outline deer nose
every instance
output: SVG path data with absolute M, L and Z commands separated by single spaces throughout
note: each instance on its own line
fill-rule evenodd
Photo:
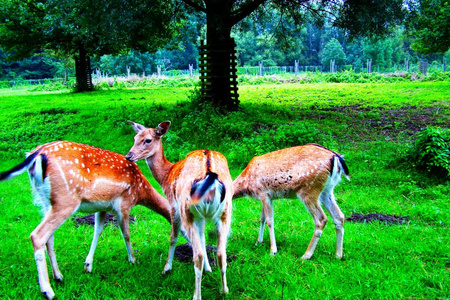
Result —
M 126 156 L 125 158 L 129 161 L 133 161 L 133 159 L 132 159 L 134 155 L 134 153 L 133 152 L 129 152 Z

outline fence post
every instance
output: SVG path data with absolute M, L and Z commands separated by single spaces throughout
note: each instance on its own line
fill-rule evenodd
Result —
M 427 72 L 428 64 L 429 66 L 428 62 L 424 61 L 420 61 L 419 64 L 419 72 L 420 72 L 424 75 L 426 76 Z
M 259 62 L 259 76 L 263 76 L 263 63 L 261 62 Z
M 372 59 L 367 59 L 367 73 L 370 73 L 368 74 L 372 73 Z
M 157 76 L 160 77 L 161 77 L 161 67 L 159 64 L 157 67 Z
M 299 72 L 299 61 L 297 60 L 295 60 L 295 69 L 294 73 L 295 71 L 295 76 L 297 76 Z
M 405 65 L 405 71 L 408 72 L 409 72 L 409 59 L 404 58 L 406 59 L 404 59 Z
M 126 66 L 127 74 L 128 79 L 130 76 L 130 67 L 128 66 Z
M 447 67 L 446 63 L 446 59 L 444 58 L 443 58 L 443 72 L 446 72 L 446 65 Z
M 336 60 L 332 59 L 330 61 L 330 73 L 335 73 L 335 61 Z
M 193 77 L 193 65 L 191 64 L 189 64 L 189 73 L 190 77 Z

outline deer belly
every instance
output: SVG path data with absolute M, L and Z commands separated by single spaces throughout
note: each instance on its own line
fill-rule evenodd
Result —
M 112 200 L 106 201 L 99 200 L 91 201 L 82 201 L 78 209 L 79 212 L 86 213 L 92 213 L 100 211 L 120 211 L 122 200 L 121 198 L 117 198 Z

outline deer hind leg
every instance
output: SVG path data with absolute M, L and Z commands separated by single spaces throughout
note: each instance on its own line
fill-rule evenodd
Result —
M 264 229 L 266 221 L 265 218 L 264 206 L 263 205 L 261 209 L 260 222 L 260 228 L 258 238 L 257 244 L 263 242 Z
M 52 234 L 48 239 L 47 244 L 46 242 L 47 251 L 53 272 L 53 276 L 55 280 L 59 281 L 63 281 L 63 277 L 60 271 L 58 266 L 54 249 L 54 234 Z
M 206 249 L 205 232 L 205 220 L 201 220 L 201 221 L 196 222 L 198 233 L 200 240 L 202 248 L 203 253 L 205 253 L 204 265 L 204 269 L 206 272 L 210 272 L 212 271 L 207 255 Z
M 201 285 L 204 262 L 206 258 L 206 254 L 203 250 L 203 247 L 201 245 L 201 241 L 197 231 L 191 229 L 188 235 L 191 241 L 193 250 L 193 256 L 195 276 L 195 287 L 193 299 L 196 300 L 201 300 Z
M 314 220 L 315 227 L 313 236 L 308 246 L 306 251 L 302 257 L 302 259 L 310 259 L 313 255 L 318 242 L 322 234 L 324 228 L 327 222 L 327 218 L 324 212 L 319 203 L 317 196 L 312 196 L 304 195 L 300 197 L 300 194 L 299 196 L 303 201 L 307 209 L 312 216 Z
M 135 259 L 130 240 L 129 221 L 129 211 L 127 210 L 122 210 L 121 212 L 117 212 L 117 216 L 120 227 L 125 243 L 128 255 L 128 260 L 133 264 L 135 263 Z
M 105 211 L 95 212 L 95 223 L 94 234 L 90 249 L 84 264 L 86 266 L 84 267 L 85 271 L 90 272 L 92 271 L 93 261 L 94 256 L 97 244 L 100 236 L 103 230 L 104 225 L 106 217 L 106 213 Z
M 37 267 L 40 288 L 45 297 L 49 299 L 54 299 L 55 294 L 50 285 L 45 255 L 45 245 L 50 246 L 50 252 L 49 257 L 56 262 L 56 257 L 54 256 L 53 241 L 53 234 L 58 227 L 63 224 L 66 219 L 71 216 L 76 209 L 78 205 L 69 205 L 65 207 L 52 207 L 43 220 L 31 234 L 31 240 L 33 244 L 34 254 Z
M 335 224 L 337 238 L 336 249 L 336 258 L 342 259 L 343 253 L 343 243 L 344 229 L 343 225 L 345 220 L 345 216 L 344 215 L 337 204 L 334 196 L 333 191 L 325 193 L 324 191 L 321 195 L 321 201 L 324 205 L 327 210 L 330 214 Z
M 222 286 L 221 291 L 223 294 L 227 294 L 229 291 L 227 284 L 226 275 L 227 263 L 226 246 L 229 233 L 230 229 L 231 219 L 231 209 L 226 209 L 222 215 L 221 219 L 216 222 L 217 234 L 218 238 L 217 253 L 217 259 L 221 275 Z
M 260 229 L 259 233 L 258 242 L 262 243 L 263 237 L 264 227 L 264 223 L 267 223 L 268 229 L 269 227 L 270 242 L 271 254 L 274 255 L 277 253 L 277 248 L 275 235 L 274 228 L 273 207 L 272 200 L 265 194 L 264 194 L 260 196 L 260 198 L 262 203 L 263 209 L 262 207 L 261 217 L 260 221 L 261 221 Z

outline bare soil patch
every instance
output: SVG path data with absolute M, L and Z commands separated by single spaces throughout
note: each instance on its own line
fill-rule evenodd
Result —
M 375 213 L 365 215 L 363 214 L 358 213 L 354 213 L 349 217 L 345 219 L 348 221 L 362 223 L 371 223 L 375 221 L 377 221 L 387 224 L 385 225 L 399 224 L 403 224 L 407 222 L 410 218 L 407 216 L 400 216 L 390 215 Z
M 449 125 L 447 121 L 450 116 L 448 109 L 437 106 L 427 107 L 406 106 L 398 108 L 388 108 L 372 107 L 357 105 L 350 105 L 346 106 L 335 106 L 324 108 L 318 108 L 312 111 L 310 110 L 302 117 L 310 119 L 325 119 L 330 117 L 329 112 L 339 112 L 351 118 L 345 121 L 353 128 L 372 129 L 378 134 L 385 136 L 396 136 L 401 132 L 411 136 L 422 130 L 428 126 L 433 126 L 448 127 Z M 359 136 L 364 137 L 363 133 Z
M 188 262 L 192 262 L 193 258 L 193 252 L 192 247 L 190 244 L 186 243 L 176 247 L 174 256 L 181 262 L 188 263 Z M 209 262 L 211 266 L 216 266 L 216 259 L 217 247 L 208 245 L 206 245 L 206 250 Z M 231 262 L 236 259 L 236 255 L 227 255 L 227 262 Z
M 95 214 L 91 214 L 82 217 L 78 217 L 74 218 L 74 220 L 77 225 L 77 226 L 85 224 L 87 225 L 94 226 L 95 224 Z M 107 212 L 105 221 L 105 225 L 109 223 L 110 224 L 118 225 L 117 222 L 115 215 L 108 213 Z M 130 216 L 129 220 L 132 225 L 135 221 L 137 217 Z

